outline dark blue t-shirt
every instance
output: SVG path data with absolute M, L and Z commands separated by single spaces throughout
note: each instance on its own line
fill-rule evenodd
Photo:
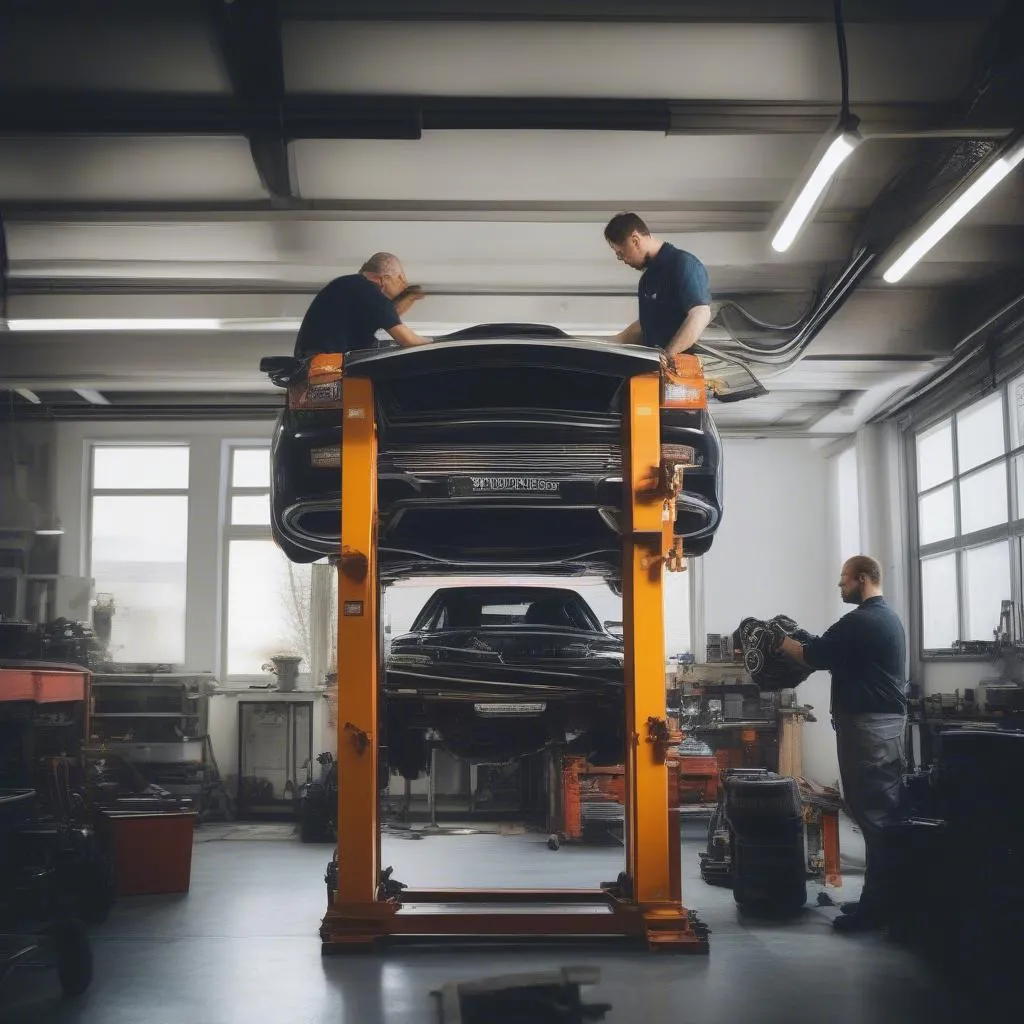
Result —
M 711 295 L 707 270 L 701 261 L 694 255 L 665 242 L 647 265 L 641 277 L 638 289 L 640 324 L 645 345 L 665 348 L 676 334 L 691 309 L 696 306 L 710 304 Z
M 906 639 L 901 621 L 880 595 L 867 600 L 835 623 L 822 635 L 803 644 L 805 663 L 816 669 L 829 669 L 832 677 L 832 714 L 906 713 L 905 682 Z
M 377 330 L 389 330 L 402 322 L 394 305 L 374 283 L 360 273 L 338 277 L 322 288 L 309 307 L 300 326 L 295 347 L 295 355 L 300 358 L 319 353 L 345 352 L 373 347 Z

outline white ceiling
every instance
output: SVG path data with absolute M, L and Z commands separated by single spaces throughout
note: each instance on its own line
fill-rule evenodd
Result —
M 815 124 L 745 127 L 716 103 L 792 103 L 797 115 L 838 110 L 839 78 L 830 13 L 781 22 L 685 17 L 686 2 L 670 20 L 630 22 L 627 4 L 613 24 L 582 21 L 328 20 L 309 16 L 310 4 L 282 2 L 281 63 L 290 98 L 321 104 L 320 121 L 356 96 L 472 102 L 503 97 L 608 101 L 672 101 L 687 112 L 710 103 L 703 128 L 688 120 L 677 135 L 659 131 L 432 128 L 416 139 L 294 138 L 286 148 L 292 198 L 269 197 L 244 135 L 174 134 L 164 126 L 175 111 L 231 102 L 232 82 L 200 6 L 155 4 L 152 14 L 116 3 L 108 16 L 75 17 L 72 5 L 44 1 L 0 31 L 0 100 L 26 111 L 13 129 L 0 117 L 0 210 L 6 229 L 10 319 L 84 317 L 215 318 L 225 325 L 213 333 L 0 333 L 0 384 L 55 395 L 78 387 L 172 403 L 209 390 L 268 395 L 258 369 L 259 356 L 290 351 L 295 324 L 319 286 L 381 249 L 395 251 L 429 295 L 410 316 L 413 327 L 434 332 L 483 321 L 543 321 L 586 333 L 616 331 L 635 316 L 636 273 L 616 262 L 601 237 L 605 220 L 618 210 L 636 209 L 660 236 L 699 255 L 708 266 L 716 302 L 733 298 L 767 319 L 795 319 L 811 303 L 815 286 L 846 263 L 873 203 L 918 150 L 911 139 L 869 140 L 848 160 L 815 221 L 786 255 L 771 251 L 768 227 L 820 139 Z M 979 296 L 1024 264 L 1024 189 L 1020 174 L 1008 181 L 896 288 L 884 285 L 874 267 L 791 369 L 763 373 L 770 396 L 720 408 L 719 423 L 734 430 L 847 433 L 898 389 L 928 373 L 985 311 Z M 943 3 L 925 21 L 855 15 L 848 27 L 852 103 L 869 133 L 953 103 L 968 83 L 992 5 Z M 82 105 L 85 126 L 133 98 L 154 119 L 152 132 L 49 131 L 33 124 L 34 103 L 47 95 Z M 727 332 L 716 323 L 707 338 L 726 343 Z

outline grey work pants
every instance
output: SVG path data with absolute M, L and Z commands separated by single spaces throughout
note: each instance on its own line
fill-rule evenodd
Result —
M 905 770 L 905 740 L 906 716 L 899 714 L 835 715 L 839 764 L 845 800 L 851 815 L 863 834 L 866 851 L 865 881 L 861 899 L 861 911 L 884 917 L 887 880 L 882 828 L 888 823 L 900 818 L 903 774 Z

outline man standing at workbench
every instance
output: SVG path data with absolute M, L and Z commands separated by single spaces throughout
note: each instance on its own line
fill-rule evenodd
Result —
M 887 922 L 887 884 L 883 827 L 899 817 L 905 760 L 904 745 L 906 726 L 906 642 L 903 624 L 882 596 L 880 563 L 866 555 L 851 557 L 843 566 L 838 586 L 844 603 L 858 606 L 822 634 L 801 644 L 775 627 L 773 647 L 809 668 L 829 670 L 832 676 L 831 707 L 844 799 L 864 838 L 866 853 L 865 881 L 859 903 L 842 904 L 843 913 L 832 925 L 839 932 L 856 932 L 882 928 Z
M 639 344 L 662 349 L 669 357 L 685 352 L 696 344 L 711 318 L 711 297 L 707 269 L 697 257 L 651 235 L 644 221 L 636 213 L 619 213 L 609 221 L 604 230 L 604 236 L 618 259 L 642 274 L 638 287 L 639 317 L 611 340 L 623 344 Z

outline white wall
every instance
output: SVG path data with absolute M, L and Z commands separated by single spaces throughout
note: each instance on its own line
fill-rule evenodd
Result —
M 762 440 L 728 439 L 724 440 L 724 477 L 725 515 L 711 551 L 703 559 L 705 630 L 716 633 L 731 633 L 745 616 L 765 618 L 784 612 L 811 632 L 821 633 L 837 617 L 833 594 L 839 571 L 832 550 L 830 526 L 834 513 L 828 482 L 828 467 L 825 455 L 808 440 L 766 439 Z M 804 726 L 804 774 L 822 784 L 832 784 L 838 776 L 834 738 L 829 719 L 829 675 L 821 672 L 813 674 L 797 691 L 801 703 L 813 705 L 818 721 Z

